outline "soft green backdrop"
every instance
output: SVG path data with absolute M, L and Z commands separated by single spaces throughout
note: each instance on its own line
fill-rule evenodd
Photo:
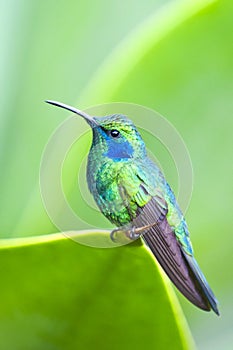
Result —
M 199 311 L 183 299 L 179 298 L 198 349 L 231 349 L 233 342 L 232 323 L 232 229 L 231 200 L 233 193 L 232 179 L 233 77 L 232 13 L 233 7 L 231 0 L 209 1 L 129 1 L 125 2 L 105 1 L 56 1 L 2 0 L 0 4 L 1 48 L 1 75 L 0 162 L 1 170 L 0 193 L 0 233 L 2 239 L 47 234 L 57 231 L 46 214 L 41 200 L 38 181 L 41 155 L 50 135 L 66 116 L 65 112 L 53 109 L 43 103 L 48 97 L 84 108 L 99 103 L 118 101 L 138 103 L 159 111 L 179 130 L 189 150 L 193 165 L 195 179 L 193 194 L 187 217 L 197 258 L 220 302 L 221 318 Z M 175 319 L 170 308 L 180 310 L 175 300 L 170 304 L 163 296 L 166 291 L 150 257 L 142 247 L 118 248 L 113 251 L 87 248 L 68 241 L 55 242 L 38 246 L 20 247 L 22 241 L 17 241 L 18 248 L 3 249 L 0 254 L 2 283 L 1 292 L 1 346 L 5 349 L 58 349 L 94 346 L 90 340 L 95 339 L 97 347 L 109 348 L 115 330 L 120 333 L 116 348 L 127 346 L 138 347 L 147 339 L 147 348 L 176 346 L 178 348 L 191 341 L 181 312 Z M 106 287 L 104 277 L 111 275 Z M 134 326 L 137 337 L 133 337 Z M 134 286 L 140 289 L 136 294 Z M 82 303 L 86 306 L 80 312 Z M 164 326 L 170 324 L 169 330 Z

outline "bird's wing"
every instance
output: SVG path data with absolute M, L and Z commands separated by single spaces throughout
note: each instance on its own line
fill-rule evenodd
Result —
M 144 216 L 144 220 L 147 225 L 156 222 L 164 217 L 167 213 L 168 207 L 166 202 L 164 199 L 164 191 L 157 186 L 156 188 L 153 187 L 151 182 L 148 177 L 148 169 L 142 167 L 146 166 L 143 163 L 139 165 L 131 164 L 127 166 L 122 167 L 117 180 L 119 193 L 121 198 L 121 200 L 124 205 L 128 210 L 129 213 L 132 220 L 135 218 L 135 213 L 137 217 L 140 216 L 141 210 L 149 202 L 154 198 L 153 202 L 154 204 L 153 211 L 153 215 L 148 215 Z M 137 222 L 133 222 L 135 226 L 138 226 Z M 140 219 L 138 218 L 136 221 Z
M 191 266 L 189 260 L 195 259 L 191 256 L 187 260 L 187 254 L 183 250 L 175 235 L 174 230 L 168 223 L 166 216 L 165 216 L 152 227 L 142 234 L 142 238 L 150 249 L 157 260 L 168 276 L 184 296 L 201 309 L 209 311 L 211 308 L 210 301 L 203 288 L 203 284 L 197 279 L 196 275 Z M 143 226 L 147 225 L 144 218 L 153 218 L 154 208 L 158 206 L 156 198 L 153 197 L 141 210 L 137 224 Z M 158 218 L 156 214 L 154 218 Z
M 190 265 L 189 258 L 188 260 L 186 254 L 183 250 L 181 245 L 177 239 L 173 228 L 169 224 L 167 220 L 168 206 L 164 198 L 164 194 L 157 191 L 156 195 L 151 196 L 145 183 L 140 178 L 140 182 L 137 183 L 137 192 L 132 196 L 126 182 L 121 183 L 121 194 L 123 201 L 126 197 L 128 201 L 131 194 L 131 199 L 137 206 L 137 217 L 132 219 L 131 225 L 137 228 L 153 224 L 153 226 L 145 231 L 141 236 L 157 260 L 168 276 L 184 296 L 201 309 L 210 311 L 211 307 L 210 302 L 203 289 L 203 286 L 197 278 L 195 273 Z M 190 256 L 191 260 L 195 258 Z

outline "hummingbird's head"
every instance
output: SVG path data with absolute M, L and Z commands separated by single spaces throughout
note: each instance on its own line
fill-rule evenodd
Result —
M 121 160 L 126 160 L 132 158 L 146 157 L 146 150 L 144 142 L 140 134 L 131 120 L 122 115 L 118 114 L 102 117 L 92 117 L 87 114 L 86 113 L 75 108 L 59 102 L 47 100 L 46 102 L 59 107 L 66 109 L 83 117 L 93 130 L 93 136 L 92 149 L 95 148 L 97 154 L 101 154 L 116 161 Z
M 143 157 L 146 155 L 146 150 L 145 145 L 140 134 L 131 120 L 130 120 L 123 115 L 116 114 L 103 117 L 93 117 L 94 121 L 96 121 L 97 125 L 92 126 L 93 134 L 93 142 L 92 147 L 102 147 L 103 155 L 114 160 L 126 160 L 130 158 L 134 158 Z

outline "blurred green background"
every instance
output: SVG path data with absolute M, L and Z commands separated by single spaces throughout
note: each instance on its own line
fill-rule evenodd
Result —
M 232 1 L 156 1 L 152 0 L 119 2 L 102 0 L 94 1 L 56 1 L 2 0 L 0 4 L 1 72 L 0 164 L 1 168 L 0 197 L 1 208 L 0 213 L 2 248 L 0 252 L 1 265 L 1 347 L 6 349 L 63 349 L 102 348 L 175 348 L 192 348 L 192 341 L 183 316 L 169 286 L 165 286 L 151 258 L 142 247 L 133 246 L 107 250 L 89 248 L 64 240 L 23 248 L 21 240 L 11 242 L 12 248 L 3 249 L 7 239 L 48 234 L 57 231 L 48 217 L 42 203 L 39 187 L 39 171 L 42 152 L 52 132 L 66 117 L 66 113 L 42 103 L 46 98 L 61 101 L 83 109 L 96 104 L 121 101 L 141 104 L 158 111 L 174 125 L 183 137 L 191 156 L 194 172 L 194 190 L 187 217 L 196 256 L 220 302 L 221 317 L 199 311 L 178 295 L 181 305 L 198 349 L 231 349 L 233 344 L 232 287 L 232 218 L 230 210 L 233 192 L 232 179 L 233 170 L 232 153 L 233 103 L 232 94 L 233 88 Z M 170 174 L 169 182 L 175 182 Z

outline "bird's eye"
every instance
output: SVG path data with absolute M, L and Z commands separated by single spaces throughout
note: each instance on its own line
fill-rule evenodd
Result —
M 114 138 L 115 138 L 119 137 L 120 133 L 119 131 L 114 129 L 115 130 L 111 130 L 110 133 L 110 135 Z

